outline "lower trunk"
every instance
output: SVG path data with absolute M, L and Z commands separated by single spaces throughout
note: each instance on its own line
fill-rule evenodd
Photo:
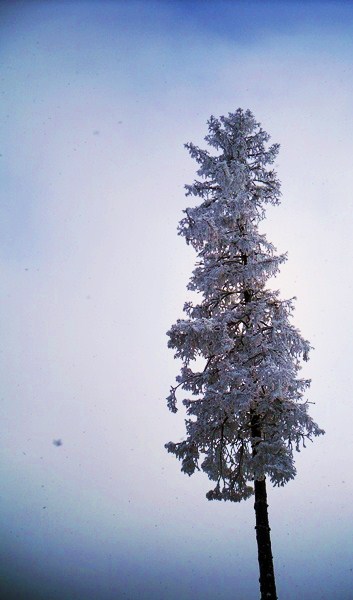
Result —
M 259 580 L 260 584 L 261 600 L 277 600 L 277 598 L 273 562 L 268 514 L 267 494 L 266 489 L 266 480 L 255 481 L 255 502 L 254 506 L 256 518 L 256 535 L 258 550 L 258 557 L 260 576 Z

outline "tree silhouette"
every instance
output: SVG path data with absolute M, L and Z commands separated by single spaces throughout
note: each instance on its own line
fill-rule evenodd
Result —
M 238 502 L 255 494 L 256 534 L 258 547 L 261 599 L 276 599 L 276 593 L 267 505 L 266 476 L 276 486 L 282 486 L 295 477 L 293 450 L 305 444 L 305 440 L 323 433 L 308 414 L 308 403 L 303 396 L 311 381 L 298 377 L 301 359 L 307 361 L 310 345 L 291 322 L 293 300 L 281 300 L 278 292 L 265 287 L 269 278 L 276 275 L 287 255 L 277 255 L 274 247 L 259 230 L 259 224 L 264 218 L 267 204 L 278 205 L 280 197 L 280 185 L 275 172 L 271 167 L 279 150 L 278 144 L 268 145 L 270 136 L 264 131 L 249 110 L 239 109 L 225 117 L 209 119 L 206 140 L 212 150 L 203 150 L 190 143 L 185 146 L 198 164 L 198 180 L 186 187 L 187 195 L 201 198 L 201 204 L 186 209 L 178 231 L 197 252 L 197 262 L 187 289 L 201 293 L 200 303 L 187 302 L 184 307 L 187 318 L 178 320 L 170 329 L 168 346 L 175 350 L 175 357 L 182 359 L 182 368 L 168 398 L 168 407 L 176 413 L 176 392 L 179 387 L 186 392 L 183 401 L 187 412 L 185 440 L 177 443 L 169 442 L 165 447 L 182 462 L 181 470 L 190 475 L 202 469 L 215 484 L 207 494 L 208 500 L 228 500 Z

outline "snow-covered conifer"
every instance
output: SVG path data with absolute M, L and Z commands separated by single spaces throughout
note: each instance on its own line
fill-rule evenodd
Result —
M 214 485 L 207 495 L 208 499 L 239 501 L 253 494 L 254 483 L 264 481 L 267 476 L 274 485 L 283 485 L 295 476 L 293 450 L 299 450 L 306 440 L 323 432 L 308 414 L 308 403 L 304 395 L 310 382 L 298 376 L 302 359 L 307 361 L 310 345 L 292 323 L 293 300 L 281 300 L 279 293 L 266 286 L 269 278 L 275 276 L 287 255 L 276 254 L 276 249 L 259 230 L 259 224 L 265 218 L 266 204 L 277 205 L 280 200 L 280 183 L 272 166 L 279 150 L 278 144 L 269 144 L 270 137 L 256 121 L 251 112 L 239 109 L 225 117 L 209 119 L 206 140 L 211 150 L 203 150 L 190 143 L 185 146 L 198 164 L 198 180 L 186 187 L 187 195 L 202 199 L 199 204 L 187 209 L 179 225 L 179 233 L 197 251 L 197 262 L 188 285 L 189 289 L 200 293 L 199 303 L 187 302 L 184 307 L 186 318 L 177 321 L 168 332 L 170 346 L 182 361 L 182 369 L 168 398 L 168 407 L 175 413 L 177 409 L 177 389 L 186 391 L 183 400 L 187 412 L 185 441 L 166 443 L 166 448 L 182 462 L 182 471 L 190 475 L 197 469 L 205 472 Z

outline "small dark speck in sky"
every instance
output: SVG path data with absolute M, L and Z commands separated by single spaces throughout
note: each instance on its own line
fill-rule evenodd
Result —
M 63 443 L 61 439 L 54 439 L 53 441 L 53 445 L 54 445 L 58 447 L 63 445 Z

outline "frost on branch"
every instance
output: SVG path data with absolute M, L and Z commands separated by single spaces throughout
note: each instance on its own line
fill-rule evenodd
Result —
M 184 307 L 186 318 L 178 321 L 170 328 L 168 345 L 182 361 L 182 368 L 168 399 L 169 409 L 176 413 L 176 393 L 179 387 L 187 393 L 183 401 L 186 411 L 186 439 L 178 443 L 169 442 L 165 447 L 182 462 L 182 470 L 190 476 L 196 470 L 203 470 L 216 486 L 206 494 L 208 499 L 239 501 L 252 495 L 252 482 L 268 476 L 274 485 L 283 485 L 295 476 L 293 449 L 299 450 L 306 440 L 323 433 L 308 414 L 308 404 L 303 395 L 311 382 L 298 377 L 301 359 L 308 360 L 310 345 L 292 324 L 290 318 L 293 308 L 293 300 L 281 300 L 278 293 L 265 287 L 269 278 L 276 275 L 287 255 L 277 255 L 274 247 L 257 228 L 265 215 L 266 204 L 278 205 L 280 197 L 280 185 L 275 172 L 271 167 L 280 148 L 277 144 L 269 145 L 269 136 L 255 120 L 251 112 L 239 109 L 234 113 L 219 119 L 211 117 L 208 123 L 209 133 L 205 139 L 213 152 L 202 150 L 190 143 L 185 146 L 197 162 L 199 179 L 186 186 L 187 195 L 200 198 L 199 205 L 185 210 L 178 231 L 197 252 L 197 262 L 188 285 L 189 289 L 200 293 L 199 304 L 186 303 Z M 200 370 L 200 357 L 204 363 Z

